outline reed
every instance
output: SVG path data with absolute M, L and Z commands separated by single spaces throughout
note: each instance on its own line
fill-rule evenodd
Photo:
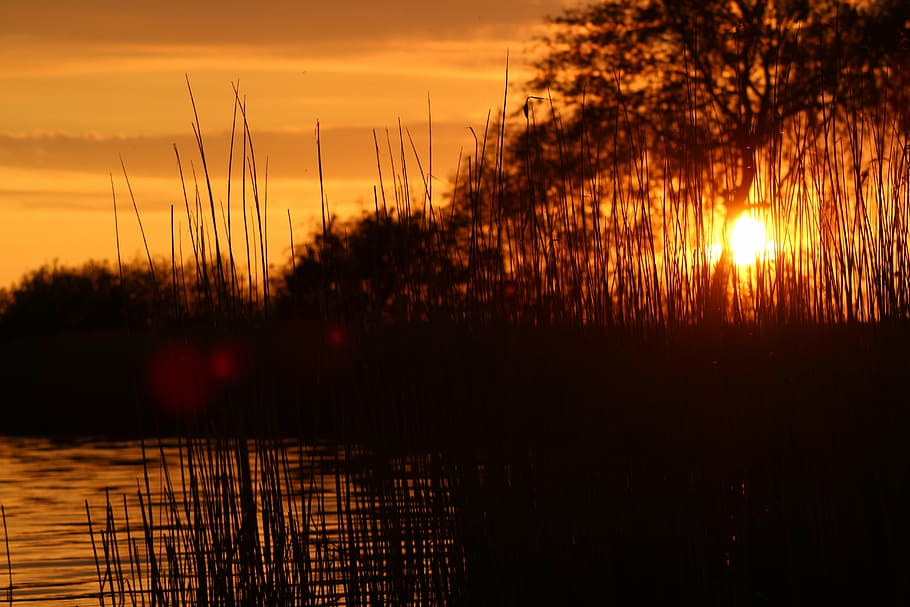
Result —
M 527 98 L 525 118 L 513 118 L 502 111 L 476 135 L 476 148 L 459 162 L 446 209 L 432 198 L 432 178 L 408 131 L 400 125 L 395 138 L 386 130 L 385 143 L 374 133 L 378 174 L 374 213 L 346 221 L 334 219 L 327 204 L 320 162 L 322 229 L 308 244 L 290 243 L 295 259 L 275 272 L 269 268 L 267 170 L 262 184 L 244 101 L 237 87 L 228 168 L 226 205 L 218 215 L 198 114 L 194 126 L 202 174 L 187 182 L 180 153 L 176 155 L 184 197 L 185 225 L 193 257 L 187 263 L 177 255 L 184 233 L 172 234 L 169 280 L 147 254 L 152 284 L 170 280 L 171 304 L 162 308 L 161 318 L 260 320 L 277 315 L 303 314 L 315 321 L 343 320 L 353 326 L 437 320 L 511 326 L 585 326 L 655 335 L 698 325 L 783 326 L 789 324 L 905 321 L 908 311 L 908 135 L 885 108 L 857 109 L 845 116 L 831 109 L 816 122 L 799 116 L 787 120 L 769 146 L 758 154 L 746 213 L 765 225 L 769 241 L 766 252 L 748 263 L 731 259 L 729 236 L 734 217 L 725 217 L 737 162 L 711 141 L 691 150 L 659 139 L 642 128 L 631 140 L 602 141 L 586 131 L 565 133 L 555 100 Z M 245 240 L 237 246 L 230 231 L 239 181 Z M 234 163 L 234 139 L 239 126 L 241 163 Z M 316 143 L 321 161 L 321 136 L 317 127 Z
M 735 217 L 725 217 L 735 161 L 711 144 L 689 155 L 643 131 L 626 147 L 603 153 L 612 143 L 564 134 L 554 101 L 548 100 L 548 117 L 538 120 L 530 97 L 524 137 L 512 148 L 506 147 L 505 114 L 478 134 L 476 148 L 460 167 L 447 212 L 434 212 L 425 177 L 410 191 L 406 155 L 386 173 L 379 164 L 381 204 L 377 196 L 375 213 L 341 226 L 329 225 L 284 277 L 284 297 L 293 301 L 306 291 L 324 290 L 323 297 L 357 324 L 435 319 L 524 326 L 569 325 L 665 334 L 681 327 L 724 324 L 762 326 L 814 323 L 865 323 L 907 319 L 906 241 L 907 201 L 907 136 L 883 109 L 857 110 L 845 119 L 831 110 L 819 124 L 793 117 L 757 160 L 756 175 L 745 212 L 765 226 L 768 243 L 750 262 L 734 261 L 729 236 Z M 397 254 L 396 229 L 420 261 L 410 261 Z M 394 205 L 386 201 L 383 176 L 391 175 Z M 323 273 L 323 285 L 307 277 L 308 265 Z M 383 281 L 397 285 L 391 295 L 374 288 Z M 381 270 L 367 270 L 372 257 L 383 261 Z M 399 301 L 395 310 L 388 309 L 388 301 Z M 370 313 L 385 306 L 378 319 Z M 436 269 L 438 281 L 426 277 Z M 373 236 L 369 250 L 361 245 Z M 413 203 L 422 194 L 423 206 Z
M 437 478 L 441 471 L 437 458 L 408 458 L 373 466 L 380 460 L 368 452 L 307 446 L 268 439 L 228 440 L 211 436 L 180 441 L 178 469 L 171 469 L 162 453 L 162 487 L 152 488 L 147 479 L 137 487 L 142 521 L 131 526 L 126 501 L 122 509 L 123 521 L 117 521 L 109 494 L 101 529 L 95 532 L 88 504 L 89 531 L 100 547 L 96 552 L 100 604 L 165 605 L 239 604 L 247 605 L 402 604 L 436 605 L 447 602 L 461 574 L 460 553 L 452 538 L 453 512 L 444 487 Z
M 260 185 L 245 103 L 234 89 L 241 126 L 241 190 L 245 252 L 229 241 L 230 197 L 219 227 L 206 162 L 184 203 L 193 257 L 187 272 L 172 252 L 173 319 L 273 322 L 304 319 L 329 330 L 315 355 L 294 343 L 283 361 L 298 381 L 289 399 L 265 375 L 238 404 L 227 394 L 229 421 L 182 437 L 176 469 L 165 461 L 161 490 L 152 490 L 148 473 L 138 486 L 139 516 L 122 508 L 122 524 L 109 497 L 97 531 L 99 599 L 117 604 L 198 605 L 549 603 L 685 596 L 699 602 L 749 602 L 756 597 L 837 598 L 839 590 L 899 590 L 907 537 L 902 439 L 907 417 L 888 398 L 903 370 L 902 338 L 910 311 L 908 135 L 884 109 L 825 114 L 819 123 L 792 118 L 758 159 L 748 210 L 773 236 L 773 252 L 739 264 L 730 251 L 727 208 L 736 162 L 718 146 L 688 152 L 643 130 L 625 144 L 565 133 L 555 101 L 527 98 L 521 146 L 508 147 L 508 114 L 489 119 L 459 168 L 447 209 L 433 202 L 428 173 L 406 128 L 374 140 L 379 174 L 373 214 L 346 223 L 333 220 L 323 190 L 321 230 L 279 277 L 268 273 L 266 184 Z M 249 438 L 249 427 L 281 428 L 298 439 L 317 431 L 340 447 L 305 447 L 268 433 Z M 878 569 L 860 562 L 869 545 L 876 549 Z M 195 129 L 200 157 L 205 153 L 197 116 Z
M 7 560 L 7 566 L 8 580 L 9 584 L 6 593 L 7 600 L 11 606 L 13 602 L 13 589 L 14 591 L 12 572 L 12 565 L 9 547 L 9 539 L 5 509 L 1 504 L 0 507 L 0 518 L 2 518 L 4 537 L 4 543 Z

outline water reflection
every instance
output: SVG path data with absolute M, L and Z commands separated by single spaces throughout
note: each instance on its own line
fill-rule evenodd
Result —
M 55 599 L 87 599 L 97 592 L 97 582 L 94 578 L 94 562 L 86 526 L 85 501 L 103 504 L 105 487 L 116 493 L 135 493 L 136 480 L 142 469 L 141 450 L 137 442 L 102 442 L 89 440 L 61 441 L 38 438 L 0 437 L 0 501 L 6 510 L 10 556 L 12 564 L 15 602 L 45 603 Z M 4 557 L 0 585 L 8 586 L 5 558 Z M 89 604 L 97 600 L 84 601 Z
M 368 453 L 279 443 L 166 442 L 143 446 L 138 442 L 72 441 L 0 437 L 0 501 L 6 510 L 15 604 L 99 604 L 99 589 L 116 604 L 142 604 L 150 593 L 181 593 L 181 602 L 192 602 L 197 591 L 216 600 L 265 591 L 290 593 L 289 602 L 349 603 L 356 596 L 389 602 L 450 595 L 460 559 L 453 536 L 454 514 L 435 458 L 377 458 Z M 0 585 L 5 589 L 9 577 L 0 564 Z

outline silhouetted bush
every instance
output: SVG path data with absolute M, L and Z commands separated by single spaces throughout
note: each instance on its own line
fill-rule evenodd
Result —
M 421 212 L 401 218 L 394 215 L 378 213 L 328 230 L 325 235 L 318 235 L 285 273 L 278 295 L 277 307 L 285 312 L 293 310 L 317 317 L 343 317 L 368 323 L 375 322 L 408 321 L 457 316 L 463 312 L 467 270 L 452 236 L 442 225 L 429 222 Z
M 166 313 L 158 288 L 146 271 L 134 266 L 125 266 L 122 282 L 116 270 L 103 263 L 92 261 L 78 267 L 52 265 L 44 266 L 25 275 L 20 282 L 4 293 L 0 305 L 0 337 L 19 337 L 132 326 L 146 326 Z

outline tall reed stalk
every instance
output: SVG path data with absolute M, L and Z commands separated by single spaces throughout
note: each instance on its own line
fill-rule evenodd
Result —
M 110 494 L 97 532 L 92 524 L 93 514 L 86 504 L 98 572 L 99 602 L 117 605 L 253 605 L 398 604 L 437 605 L 447 603 L 463 574 L 460 554 L 453 538 L 454 513 L 442 478 L 446 474 L 436 457 L 411 457 L 399 460 L 382 459 L 362 450 L 310 447 L 268 439 L 232 440 L 213 436 L 180 441 L 178 470 L 171 468 L 162 450 L 161 487 L 152 487 L 146 475 L 137 492 L 141 518 L 131 517 L 124 498 L 121 521 L 116 519 Z

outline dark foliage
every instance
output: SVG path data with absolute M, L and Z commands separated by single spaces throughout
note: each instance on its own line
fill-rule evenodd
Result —
M 811 129 L 824 121 L 825 112 L 851 112 L 889 101 L 893 110 L 907 116 L 907 106 L 893 92 L 906 77 L 910 8 L 902 0 L 879 0 L 863 3 L 834 0 L 607 0 L 568 10 L 552 20 L 552 33 L 542 40 L 544 51 L 533 86 L 550 91 L 569 112 L 558 128 L 569 143 L 586 139 L 604 155 L 624 155 L 630 146 L 669 146 L 669 156 L 688 162 L 703 162 L 710 150 L 722 150 L 735 162 L 727 202 L 731 217 L 746 205 L 756 169 L 755 152 L 781 137 L 784 121 L 799 119 Z M 565 160 L 566 146 L 551 154 Z M 542 134 L 536 133 L 532 142 L 540 143 Z
M 433 315 L 450 317 L 463 313 L 467 269 L 459 256 L 452 236 L 433 225 L 419 212 L 404 218 L 378 213 L 341 227 L 334 224 L 325 235 L 317 235 L 284 276 L 283 292 L 278 299 L 278 306 L 286 312 L 292 309 L 316 317 L 354 318 L 364 323 L 419 320 L 429 320 Z
M 138 267 L 125 267 L 123 279 L 105 263 L 89 262 L 79 267 L 44 266 L 24 276 L 19 283 L 0 296 L 0 337 L 16 337 L 134 326 L 145 326 L 162 315 L 164 307 L 156 285 L 146 270 Z

